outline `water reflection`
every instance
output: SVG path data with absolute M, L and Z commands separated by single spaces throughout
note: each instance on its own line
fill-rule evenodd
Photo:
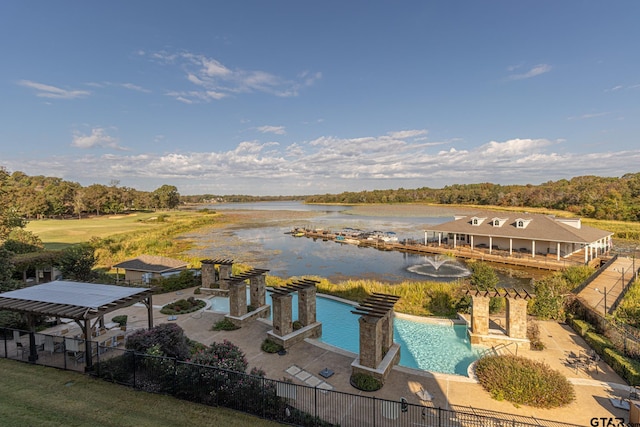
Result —
M 293 276 L 316 275 L 335 281 L 354 279 L 368 279 L 396 283 L 408 280 L 434 280 L 448 282 L 457 280 L 470 274 L 464 261 L 453 258 L 439 258 L 417 254 L 380 250 L 373 247 L 364 247 L 304 237 L 298 238 L 286 233 L 291 230 L 291 225 L 283 226 L 280 222 L 267 224 L 258 228 L 234 229 L 233 233 L 240 241 L 252 244 L 251 252 L 255 259 L 238 259 L 237 261 L 250 263 L 256 267 L 270 269 L 269 274 L 285 278 Z M 335 231 L 347 228 L 366 230 L 393 231 L 400 241 L 407 239 L 423 241 L 426 224 L 437 224 L 449 221 L 453 217 L 421 217 L 367 216 L 354 214 L 350 206 L 310 205 L 292 201 L 286 202 L 268 202 L 212 205 L 214 210 L 237 209 L 310 211 L 319 213 L 311 219 L 302 219 L 295 226 L 312 229 L 320 228 Z M 521 287 L 529 281 L 500 275 L 500 285 Z M 214 256 L 230 256 L 216 251 Z M 208 257 L 213 252 L 204 250 Z

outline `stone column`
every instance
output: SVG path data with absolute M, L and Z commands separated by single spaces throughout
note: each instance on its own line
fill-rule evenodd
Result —
M 361 316 L 359 320 L 359 347 L 360 365 L 371 368 L 376 369 L 381 362 L 383 357 L 382 352 L 382 323 L 379 318 L 368 316 Z
M 489 305 L 490 297 L 472 296 L 471 323 L 471 330 L 474 334 L 483 335 L 488 335 L 489 327 Z
M 265 274 L 260 274 L 260 275 L 251 277 L 249 280 L 250 282 L 250 304 L 257 309 L 258 308 L 266 305 L 266 278 Z
M 304 326 L 308 326 L 316 322 L 316 289 L 314 285 L 298 290 L 298 316 L 300 323 Z
M 201 269 L 202 287 L 207 288 L 213 288 L 216 282 L 215 273 L 216 273 L 215 269 L 215 265 L 212 260 L 202 260 L 201 263 L 202 264 Z
M 523 339 L 527 339 L 527 300 L 523 299 L 514 299 L 508 298 L 506 308 L 506 325 L 507 335 L 512 338 Z
M 220 289 L 227 290 L 229 289 L 228 281 L 232 274 L 232 264 L 220 264 L 219 267 L 219 271 L 220 269 L 219 275 Z M 246 297 L 245 295 L 245 299 L 246 301 Z
M 240 317 L 247 314 L 247 307 L 246 286 L 245 281 L 239 282 L 229 282 L 229 297 L 230 311 L 229 315 L 233 317 Z
M 392 346 L 394 342 L 393 319 L 394 312 L 392 308 L 380 321 L 381 322 L 382 344 L 386 352 Z
M 280 336 L 285 336 L 293 332 L 292 315 L 292 294 L 280 295 L 272 292 L 273 318 L 273 334 Z

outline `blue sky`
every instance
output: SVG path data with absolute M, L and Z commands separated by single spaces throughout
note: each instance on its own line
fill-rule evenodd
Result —
M 468 183 L 534 184 L 582 175 L 617 176 L 640 171 L 640 86 L 640 1 L 625 1 L 347 1 L 112 1 L 106 2 L 6 0 L 0 3 L 0 167 L 33 175 L 57 176 L 86 185 L 119 181 L 121 185 L 150 191 L 164 184 L 176 185 L 181 194 L 243 194 L 266 195 L 318 194 L 377 189 L 431 187 Z

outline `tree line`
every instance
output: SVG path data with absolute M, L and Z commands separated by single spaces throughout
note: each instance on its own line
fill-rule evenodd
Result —
M 414 189 L 377 190 L 308 196 L 305 201 L 309 203 L 341 203 L 346 204 L 369 203 L 409 203 L 462 204 L 530 208 L 544 208 L 568 211 L 582 217 L 606 220 L 640 221 L 640 173 L 629 173 L 619 178 L 613 177 L 584 176 L 547 182 L 539 185 L 504 185 L 488 183 L 470 184 L 456 184 L 437 189 L 425 187 Z
M 27 220 L 51 217 L 80 217 L 84 214 L 117 214 L 132 210 L 161 209 L 174 209 L 180 204 L 180 196 L 176 187 L 171 185 L 164 185 L 151 192 L 138 190 L 129 187 L 119 186 L 119 181 L 115 180 L 108 185 L 94 184 L 84 187 L 78 183 L 61 179 L 57 177 L 37 176 L 29 176 L 19 171 L 10 174 L 4 168 L 0 167 L 0 200 L 5 206 L 5 210 L 12 212 L 16 216 Z
M 582 176 L 554 181 L 549 181 L 539 185 L 505 185 L 488 183 L 468 184 L 453 184 L 439 189 L 426 187 L 411 189 L 404 188 L 303 196 L 201 195 L 180 195 L 175 186 L 166 184 L 151 192 L 118 185 L 120 181 L 114 180 L 109 185 L 95 184 L 84 187 L 77 183 L 55 177 L 29 176 L 19 171 L 10 173 L 0 166 L 0 200 L 5 206 L 5 215 L 0 216 L 0 229 L 7 226 L 7 222 L 53 217 L 68 217 L 86 214 L 117 214 L 132 210 L 157 209 L 173 209 L 182 204 L 203 204 L 210 203 L 301 200 L 310 203 L 340 203 L 347 204 L 370 203 L 413 203 L 460 204 L 528 208 L 542 208 L 568 211 L 582 217 L 605 220 L 640 221 L 640 173 L 630 173 L 619 177 Z

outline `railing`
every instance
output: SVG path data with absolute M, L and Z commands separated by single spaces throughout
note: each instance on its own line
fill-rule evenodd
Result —
M 575 294 L 577 294 L 583 290 L 599 276 L 603 272 L 617 260 L 619 254 L 616 254 L 598 269 L 595 273 L 590 276 L 583 282 L 575 288 L 571 291 Z
M 133 352 L 118 346 L 105 346 L 91 340 L 89 344 L 93 366 L 88 373 L 106 380 L 149 392 L 168 394 L 181 399 L 212 406 L 223 406 L 286 424 L 305 426 L 420 426 L 460 427 L 473 426 L 496 426 L 527 427 L 532 426 L 563 427 L 575 426 L 570 424 L 461 406 L 452 406 L 447 409 L 436 407 L 429 402 L 425 405 L 412 404 L 403 399 L 395 401 L 302 385 L 180 361 L 172 358 L 152 356 Z M 38 348 L 38 358 L 33 363 L 70 370 L 85 371 L 86 367 L 84 355 L 73 351 L 84 348 L 63 339 L 58 348 Z M 0 357 L 26 361 L 24 355 L 17 351 L 12 329 L 3 329 L 0 335 Z M 16 330 L 18 340 L 22 341 L 29 332 Z

